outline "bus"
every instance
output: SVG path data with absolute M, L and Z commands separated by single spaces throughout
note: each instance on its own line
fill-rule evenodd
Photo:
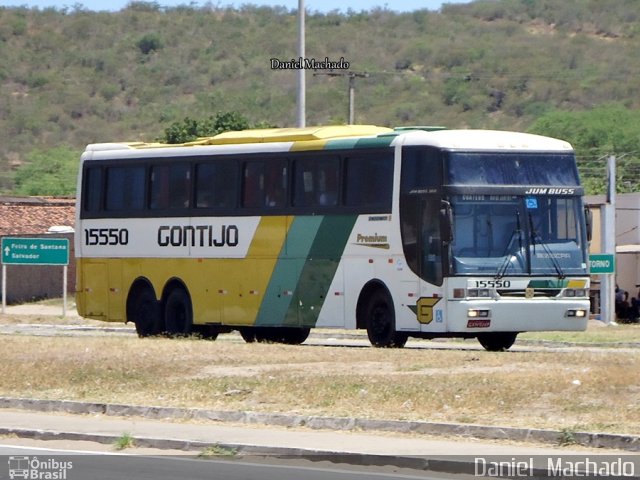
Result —
M 133 322 L 139 336 L 198 334 L 214 340 L 218 334 L 238 331 L 244 340 L 300 344 L 306 340 L 311 328 L 363 329 L 375 347 L 403 347 L 409 337 L 432 339 L 440 337 L 476 338 L 487 351 L 510 349 L 520 331 L 586 330 L 589 308 L 588 248 L 590 223 L 572 147 L 565 141 L 518 132 L 414 127 L 389 128 L 364 125 L 263 129 L 229 132 L 179 145 L 148 143 L 104 143 L 88 145 L 81 158 L 77 196 L 76 262 L 78 314 L 98 320 Z

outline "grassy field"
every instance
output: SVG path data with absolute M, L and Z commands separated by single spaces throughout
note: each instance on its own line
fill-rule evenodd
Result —
M 614 348 L 598 346 L 556 350 L 536 347 L 528 351 L 493 353 L 476 350 L 442 349 L 384 349 L 306 345 L 246 344 L 236 335 L 223 335 L 215 342 L 190 339 L 119 337 L 45 337 L 4 335 L 0 352 L 0 396 L 60 399 L 319 415 L 490 424 L 512 426 L 631 433 L 640 434 L 640 349 L 625 347 L 629 342 L 640 342 L 640 325 L 607 327 L 596 324 L 583 334 L 523 334 L 522 340 L 578 341 L 582 343 L 611 344 Z M 0 323 L 12 323 L 16 319 L 3 316 Z

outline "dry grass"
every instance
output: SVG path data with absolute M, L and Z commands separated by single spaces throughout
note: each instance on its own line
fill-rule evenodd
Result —
M 393 350 L 388 349 L 246 344 L 232 337 L 210 342 L 191 339 L 146 339 L 114 337 L 51 337 L 3 336 L 0 354 L 0 395 L 4 396 L 92 401 L 341 416 L 491 424 L 561 429 L 571 428 L 640 434 L 640 349 L 573 349 L 569 352 L 547 351 L 493 353 L 475 351 L 415 349 Z

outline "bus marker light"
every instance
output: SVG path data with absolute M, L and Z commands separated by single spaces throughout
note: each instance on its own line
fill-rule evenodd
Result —
M 461 288 L 454 288 L 453 293 L 453 297 L 456 298 L 464 298 L 465 296 L 465 289 Z

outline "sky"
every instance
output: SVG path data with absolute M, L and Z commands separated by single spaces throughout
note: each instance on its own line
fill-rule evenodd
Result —
M 369 10 L 380 7 L 399 12 L 405 12 L 423 9 L 434 11 L 439 9 L 443 3 L 468 3 L 472 0 L 351 0 L 347 2 L 343 0 L 304 0 L 306 10 L 312 12 L 327 12 L 335 10 L 345 11 L 349 8 L 357 12 L 363 10 Z M 118 11 L 124 8 L 132 0 L 0 0 L 0 6 L 22 6 L 43 9 L 50 8 L 74 10 L 76 5 L 81 5 L 88 10 L 99 11 Z M 283 6 L 290 10 L 298 10 L 298 0 L 167 0 L 150 0 L 150 3 L 156 3 L 161 6 L 170 7 L 185 5 L 203 6 L 209 3 L 214 6 L 225 7 L 231 6 L 236 7 L 249 4 L 261 6 Z

